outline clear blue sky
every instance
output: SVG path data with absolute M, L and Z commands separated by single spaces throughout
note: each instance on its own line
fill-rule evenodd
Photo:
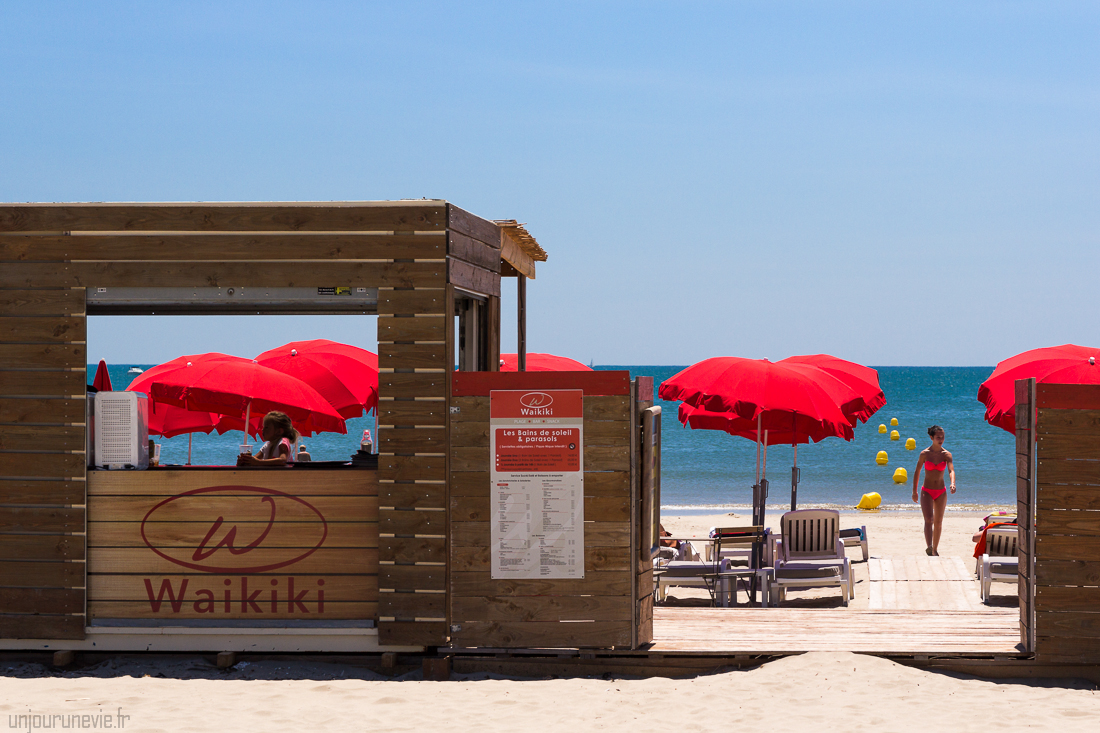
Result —
M 1026 348 L 1070 342 L 1100 344 L 1100 7 L 1095 3 L 647 2 L 349 3 L 53 3 L 38 1 L 0 4 L 0 201 L 326 200 L 442 197 L 482 216 L 524 221 L 551 255 L 530 288 L 529 348 L 602 363 L 683 364 L 718 354 L 777 358 L 818 351 L 877 365 L 988 365 Z M 190 351 L 221 350 L 250 355 L 292 338 L 332 336 L 370 347 L 374 321 L 178 319 L 92 321 L 89 356 L 116 362 L 157 362 Z M 514 296 L 507 287 L 503 350 L 514 351 Z

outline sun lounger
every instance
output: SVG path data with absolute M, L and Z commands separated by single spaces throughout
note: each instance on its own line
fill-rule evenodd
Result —
M 707 549 L 704 554 L 709 560 L 674 560 L 660 563 L 655 567 L 659 572 L 657 576 L 657 600 L 662 603 L 667 596 L 667 588 L 671 586 L 706 588 L 716 600 L 715 593 L 720 589 L 719 574 L 747 568 L 750 560 L 746 557 L 727 557 L 723 555 L 728 549 L 750 547 L 755 542 L 761 542 L 763 538 L 763 527 L 749 527 L 720 528 L 707 544 Z M 687 554 L 699 558 L 698 550 L 693 543 L 688 543 L 691 548 Z M 732 590 L 736 593 L 736 584 Z
M 778 591 L 777 602 L 783 602 L 787 589 L 802 589 L 835 586 L 840 587 L 844 606 L 854 595 L 854 578 L 851 571 L 851 563 L 845 554 L 844 545 L 839 535 L 839 511 L 815 509 L 786 512 L 781 519 L 781 537 L 775 548 L 775 565 L 771 588 Z
M 839 535 L 845 547 L 853 546 L 857 545 L 861 547 L 862 553 L 862 561 L 867 562 L 869 555 L 866 526 L 862 526 L 858 528 L 846 529 L 841 529 Z
M 983 601 L 989 601 L 992 582 L 1004 582 L 1017 583 L 1019 574 L 1017 550 L 1018 528 L 1012 525 L 1004 527 L 992 527 L 986 531 L 986 553 L 980 558 L 980 573 L 981 597 Z

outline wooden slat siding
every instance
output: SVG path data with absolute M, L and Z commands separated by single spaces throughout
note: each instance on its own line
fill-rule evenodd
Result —
M 85 483 L 81 481 L 58 481 L 23 479 L 0 479 L 0 505 L 12 506 L 19 505 L 36 505 L 40 506 L 82 504 L 85 500 Z
M 28 344 L 15 343 L 0 343 L 0 364 L 20 365 L 24 369 L 86 369 L 86 345 L 81 343 Z
M 12 371 L 0 370 L 0 395 L 9 396 L 39 396 L 57 394 L 74 395 L 85 389 L 85 370 L 75 371 L 46 371 L 30 370 Z
M 445 540 L 447 529 L 446 504 L 447 384 L 449 331 L 453 330 L 453 308 L 444 276 L 427 288 L 379 290 L 378 332 L 380 379 L 379 430 L 380 521 L 380 590 L 379 635 L 383 643 L 439 645 L 446 642 L 446 565 Z
M 378 301 L 378 315 L 414 314 L 422 316 L 427 315 L 446 315 L 445 308 L 446 292 L 445 288 L 401 290 L 387 288 L 379 290 Z
M 37 316 L 53 316 L 64 317 L 82 314 L 84 310 L 85 293 L 79 289 L 50 290 L 38 289 L 26 289 L 22 290 L 0 290 L 0 316 L 18 316 L 22 317 Z
M 430 537 L 399 538 L 395 537 L 379 538 L 380 553 L 398 557 L 417 557 L 422 562 L 447 563 L 446 539 Z
M 240 602 L 236 599 L 230 607 L 237 610 L 228 613 L 214 613 L 195 610 L 195 599 L 188 587 L 188 599 L 181 605 L 179 613 L 173 610 L 166 596 L 161 607 L 164 621 L 191 619 L 218 619 L 243 620 L 264 619 L 270 609 L 269 586 L 264 588 L 254 602 L 261 610 L 262 616 L 253 611 L 245 613 L 239 612 Z M 147 599 L 139 601 L 95 601 L 89 605 L 88 617 L 92 619 L 149 619 L 150 604 Z M 377 618 L 378 602 L 345 602 L 331 601 L 326 598 L 325 605 L 324 621 L 353 620 Z M 308 614 L 299 612 L 298 619 L 319 621 L 311 608 Z M 279 594 L 277 607 L 281 609 L 286 605 L 286 598 Z M 221 602 L 218 598 L 215 606 L 221 611 Z M 311 598 L 310 606 L 314 605 Z
M 147 547 L 141 536 L 140 523 L 116 521 L 95 521 L 97 516 L 94 512 L 87 526 L 87 541 L 90 546 L 103 547 Z M 379 549 L 378 522 L 351 522 L 329 521 L 323 547 L 345 549 Z M 155 528 L 160 547 L 186 548 L 199 548 L 210 529 L 210 522 L 177 522 L 167 526 L 161 525 Z M 312 547 L 312 542 L 285 541 L 272 541 L 272 546 Z M 243 532 L 249 530 L 248 523 L 237 521 Z M 98 508 L 99 500 L 93 499 Z
M 487 397 L 489 389 L 504 389 L 511 390 L 535 388 L 546 389 L 581 389 L 585 397 L 611 395 L 621 396 L 626 404 L 630 388 L 629 371 L 595 371 L 591 372 L 455 372 L 452 376 L 452 397 L 480 396 Z
M 123 574 L 149 576 L 156 574 L 209 577 L 210 573 L 184 568 L 144 548 L 89 547 L 87 563 L 88 582 L 93 585 L 98 574 Z M 293 569 L 254 574 L 276 576 L 317 574 L 362 576 L 373 575 L 378 567 L 378 550 L 367 548 L 334 548 L 322 547 L 303 559 L 293 563 Z M 284 548 L 274 548 L 270 550 L 260 547 L 248 552 L 249 561 L 271 564 L 287 558 Z M 226 576 L 235 577 L 249 573 L 234 572 L 217 573 L 222 577 Z M 26 565 L 45 565 L 48 563 L 22 563 Z
M 378 320 L 378 338 L 381 341 L 393 342 L 444 341 L 444 331 L 448 320 L 443 314 L 417 317 L 380 316 Z
M 447 204 L 447 228 L 452 231 L 467 236 L 496 248 L 500 248 L 500 235 L 501 229 L 495 223 L 472 214 L 452 204 Z
M 1044 661 L 1097 663 L 1100 659 L 1100 606 L 1097 602 L 1100 583 L 1100 461 L 1096 445 L 1100 440 L 1100 385 L 1050 385 L 1040 384 L 1035 386 L 1037 413 L 1036 446 L 1038 459 L 1035 535 L 1035 618 L 1034 627 L 1036 660 Z
M 53 450 L 83 451 L 85 447 L 85 434 L 83 426 L 48 426 L 6 425 L 0 431 L 0 451 L 39 451 L 45 440 Z M 72 372 L 79 377 L 77 386 L 84 387 L 84 372 Z M 0 372 L 0 380 L 3 374 L 13 374 Z
M 384 484 L 381 489 L 379 497 L 380 506 L 387 508 L 403 508 L 408 509 L 437 507 L 442 504 L 446 503 L 447 488 L 445 482 L 435 483 L 402 483 Z
M 317 588 L 316 580 L 325 580 L 326 606 L 331 603 L 372 603 L 377 594 L 377 575 L 312 575 L 295 573 L 296 586 Z M 143 581 L 147 577 L 156 590 L 166 578 L 178 586 L 175 574 L 139 576 L 136 583 L 134 575 L 118 574 L 97 575 L 94 584 L 88 589 L 89 601 L 143 601 L 148 602 L 148 594 Z M 188 590 L 207 589 L 215 591 L 215 596 L 220 602 L 224 585 L 224 575 L 193 573 L 187 575 Z M 259 598 L 270 601 L 267 591 L 271 589 L 269 579 L 286 578 L 286 573 L 273 572 L 261 574 L 246 574 L 251 585 L 266 591 Z M 353 601 L 337 600 L 342 596 L 357 599 Z M 277 588 L 281 588 L 286 583 L 281 583 Z
M 409 202 L 286 202 L 131 204 L 0 204 L 0 232 L 134 231 L 167 232 L 286 232 L 331 231 L 345 232 L 442 231 L 448 227 L 448 205 L 442 201 Z
M 60 288 L 77 287 L 133 287 L 136 283 L 143 287 L 317 287 L 318 283 L 364 287 L 433 287 L 447 270 L 443 263 L 423 262 L 382 263 L 355 261 L 340 262 L 315 260 L 295 262 L 264 262 L 262 268 L 247 262 L 183 262 L 43 263 L 7 265 L 0 269 L 0 288 L 23 288 L 38 285 Z
M 1035 535 L 1033 517 L 1035 513 L 1035 492 L 1036 478 L 1034 474 L 1036 442 L 1035 380 L 1016 380 L 1014 387 L 1016 430 L 1017 488 L 1019 537 L 1017 541 L 1019 618 L 1020 640 L 1024 650 L 1031 652 L 1035 651 L 1035 636 L 1036 630 L 1034 600 L 1036 584 L 1034 568 L 1035 554 Z
M 394 398 L 446 398 L 446 382 L 448 375 L 444 373 L 380 373 L 379 378 L 379 395 Z
M 11 595 L 19 601 L 0 608 L 7 615 L 2 634 L 39 638 L 79 638 L 83 635 L 86 574 L 84 487 L 85 467 L 85 343 L 84 290 L 36 289 L 45 283 L 27 283 L 33 289 L 0 290 L 0 429 L 0 599 Z M 8 263 L 0 265 L 0 280 L 24 266 Z M 67 600 L 52 607 L 49 602 L 60 595 Z M 47 618 L 32 620 L 39 614 L 52 614 Z
M 85 560 L 85 537 L 81 535 L 20 535 L 2 533 L 0 537 L 0 557 L 14 561 L 23 560 L 54 561 Z
M 378 344 L 379 352 L 379 369 L 438 369 L 441 362 L 445 364 L 446 344 L 433 342 L 427 343 L 390 343 L 382 342 Z
M 61 343 L 82 342 L 86 341 L 86 319 L 82 316 L 8 316 L 0 318 L 0 341 L 16 343 Z M 9 271 L 21 269 L 7 265 L 4 269 Z M 16 367 L 16 364 L 8 364 L 8 368 Z
M 14 615 L 4 614 L 0 616 L 0 638 L 31 639 L 84 640 L 85 617 L 81 615 L 28 615 L 18 614 Z
M 199 483 L 205 486 L 230 486 L 247 484 L 257 476 L 255 470 L 248 468 L 235 471 L 191 469 L 185 471 L 165 470 L 150 471 L 142 475 L 141 480 L 135 480 L 133 473 L 122 471 L 96 471 L 91 474 L 87 488 L 88 496 L 172 496 L 194 488 Z M 322 483 L 303 479 L 303 474 L 297 471 L 264 471 L 263 482 L 264 487 L 303 497 L 322 496 L 372 497 L 378 495 L 379 485 L 377 472 L 366 470 L 346 470 L 335 472 L 326 472 Z
M 501 251 L 499 246 L 495 247 L 452 230 L 447 233 L 447 255 L 476 266 L 499 274 L 501 269 Z
M 378 414 L 378 423 L 383 426 L 404 427 L 427 426 L 446 427 L 446 403 L 442 401 L 422 401 L 388 401 L 379 403 Z
M 100 262 L 169 261 L 185 259 L 192 261 L 256 261 L 258 251 L 267 260 L 350 260 L 443 259 L 447 256 L 447 238 L 441 233 L 406 235 L 345 233 L 335 234 L 282 233 L 268 234 L 167 234 L 161 235 L 85 234 L 77 236 L 54 236 L 0 235 L 0 263 L 27 262 L 67 262 L 71 261 Z
M 632 647 L 637 648 L 652 641 L 652 603 L 653 589 L 652 563 L 647 552 L 644 557 L 640 551 L 649 544 L 645 529 L 648 525 L 641 512 L 649 505 L 642 499 L 643 477 L 650 476 L 654 481 L 650 467 L 644 465 L 645 452 L 641 442 L 648 439 L 643 430 L 643 416 L 646 410 L 653 405 L 654 391 L 653 378 L 642 376 L 634 379 L 632 385 L 631 419 L 626 426 L 628 434 L 618 439 L 625 439 L 630 447 L 631 467 L 630 493 L 626 511 L 631 527 L 631 538 L 627 556 L 634 579 L 632 594 Z M 660 422 L 655 422 L 655 429 L 659 429 Z
M 452 388 L 462 380 L 482 383 L 484 394 L 452 396 L 450 508 L 451 620 L 453 645 L 461 647 L 494 646 L 606 647 L 631 645 L 633 609 L 630 548 L 629 396 L 584 396 L 585 431 L 585 579 L 564 580 L 495 580 L 491 578 L 489 390 L 493 384 L 480 375 L 455 373 Z M 621 452 L 623 460 L 617 472 L 597 473 Z M 525 388 L 526 384 L 499 388 Z
M 463 261 L 449 258 L 447 264 L 448 282 L 462 289 L 485 295 L 500 297 L 500 277 L 499 273 L 472 265 Z
M 48 609 L 58 614 L 81 614 L 84 609 L 84 593 L 83 589 L 5 588 L 0 597 L 0 614 L 33 614 Z

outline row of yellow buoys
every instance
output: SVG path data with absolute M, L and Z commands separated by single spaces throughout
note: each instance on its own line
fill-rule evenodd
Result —
M 882 496 L 875 491 L 864 495 L 856 506 L 861 509 L 876 509 L 882 501 Z M 894 472 L 892 477 L 895 484 L 905 484 L 908 479 L 907 469 L 898 466 Z M 889 430 L 886 424 L 879 424 L 878 432 L 884 435 L 888 433 L 891 441 L 899 441 L 901 437 L 897 429 Z M 889 464 L 889 457 L 887 451 L 881 450 L 876 453 L 875 462 L 882 467 Z M 916 450 L 916 440 L 911 437 L 905 440 L 905 450 Z M 890 426 L 899 426 L 899 420 L 894 416 L 889 422 Z

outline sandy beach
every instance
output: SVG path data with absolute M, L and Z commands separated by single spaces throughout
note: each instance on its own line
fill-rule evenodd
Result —
M 847 653 L 813 653 L 784 658 L 754 669 L 678 679 L 648 678 L 507 679 L 488 675 L 455 676 L 450 682 L 425 682 L 417 672 L 391 681 L 352 665 L 261 660 L 222 672 L 204 658 L 119 658 L 84 670 L 53 675 L 37 664 L 4 664 L 0 687 L 0 709 L 10 730 L 36 730 L 17 716 L 86 714 L 111 717 L 111 727 L 134 731 L 301 730 L 350 731 L 489 730 L 493 731 L 664 730 L 700 730 L 714 725 L 716 714 L 748 721 L 766 716 L 787 726 L 859 731 L 910 731 L 917 725 L 927 731 L 984 731 L 995 716 L 997 730 L 1095 731 L 1100 699 L 1095 683 L 1067 680 L 995 682 L 957 675 L 921 671 L 878 658 Z
M 1000 730 L 1094 731 L 1100 700 L 1096 684 L 1081 679 L 996 681 L 914 669 L 884 659 L 848 653 L 819 652 L 788 657 L 751 669 L 711 673 L 685 679 L 598 677 L 524 679 L 482 674 L 454 674 L 450 682 L 425 682 L 419 670 L 388 678 L 362 664 L 273 657 L 244 657 L 233 669 L 218 670 L 211 656 L 118 656 L 61 671 L 27 658 L 0 663 L 0 709 L 10 730 L 34 730 L 48 719 L 21 716 L 91 715 L 86 724 L 140 731 L 206 731 L 216 728 L 274 731 L 307 730 L 528 730 L 535 726 L 544 731 L 694 729 L 713 725 L 715 712 L 750 718 L 780 712 L 785 725 L 851 730 L 907 731 L 920 719 L 923 731 L 978 731 L 988 729 L 993 714 Z M 913 512 L 852 513 L 844 514 L 844 526 L 867 525 L 872 556 L 923 552 L 920 514 Z M 986 512 L 949 512 L 940 551 L 969 559 L 973 547 L 970 538 Z M 727 514 L 693 516 L 668 514 L 665 525 L 676 534 L 701 535 L 711 526 L 742 523 L 745 517 Z M 689 603 L 695 591 L 675 589 L 672 595 Z M 866 607 L 866 595 L 858 592 L 852 608 Z M 856 562 L 857 579 L 866 579 L 866 563 Z M 778 525 L 778 512 L 768 523 Z

